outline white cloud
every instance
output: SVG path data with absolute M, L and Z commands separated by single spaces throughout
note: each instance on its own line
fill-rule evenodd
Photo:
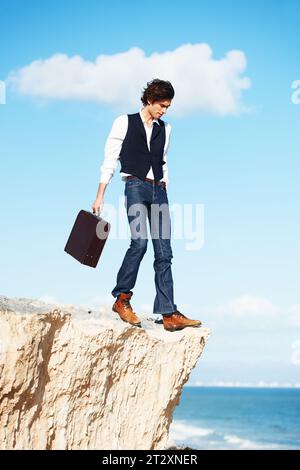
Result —
M 46 294 L 42 296 L 37 299 L 39 300 L 46 303 L 47 304 L 57 304 L 61 303 L 56 297 L 49 295 Z
M 289 319 L 291 326 L 298 328 L 300 327 L 300 304 L 295 304 L 291 306 L 289 310 Z
M 110 310 L 115 300 L 113 296 L 110 294 L 104 294 L 102 295 L 97 295 L 92 298 L 88 299 L 87 302 L 80 304 L 81 307 L 89 309 L 98 310 L 100 309 L 100 311 L 103 310 L 103 311 Z
M 196 112 L 221 115 L 236 114 L 248 110 L 241 102 L 242 91 L 250 87 L 250 79 L 242 76 L 246 66 L 246 58 L 243 51 L 235 50 L 228 51 L 224 57 L 218 60 L 213 58 L 213 51 L 207 43 L 199 44 L 184 44 L 171 51 L 155 52 L 147 57 L 140 47 L 132 47 L 128 51 L 110 55 L 99 55 L 94 62 L 88 61 L 77 55 L 70 57 L 65 54 L 58 53 L 46 59 L 36 60 L 20 69 L 10 73 L 7 79 L 7 84 L 14 85 L 21 94 L 46 99 L 71 100 L 81 100 L 92 101 L 114 105 L 120 108 L 136 107 L 140 102 L 141 91 L 148 81 L 154 78 L 158 78 L 171 81 L 175 89 L 175 98 L 172 105 L 171 111 L 178 115 L 184 115 Z
M 226 305 L 219 308 L 219 313 L 223 314 L 231 314 L 237 316 L 247 316 L 245 317 L 254 316 L 272 316 L 278 313 L 278 309 L 272 304 L 272 302 L 265 298 L 252 296 L 248 295 L 243 295 L 233 300 Z
M 284 305 L 277 305 L 267 298 L 245 294 L 231 300 L 226 303 L 202 309 L 201 313 L 209 324 L 213 331 L 220 327 L 230 330 L 239 327 L 243 329 L 243 332 L 256 330 L 262 333 L 263 331 L 277 333 L 284 331 L 289 332 L 299 331 L 300 325 L 300 304 Z
M 293 342 L 292 345 L 293 352 L 291 356 L 291 363 L 294 365 L 300 365 L 300 340 L 297 340 Z

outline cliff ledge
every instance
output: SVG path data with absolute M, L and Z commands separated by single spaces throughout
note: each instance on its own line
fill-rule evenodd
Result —
M 0 449 L 147 449 L 165 449 L 168 442 L 168 433 L 174 409 L 179 402 L 182 389 L 201 354 L 211 331 L 207 328 L 188 328 L 182 331 L 172 333 L 165 331 L 161 325 L 154 323 L 154 315 L 142 316 L 142 328 L 132 327 L 120 320 L 116 314 L 107 309 L 92 311 L 70 305 L 47 304 L 37 300 L 0 296 Z

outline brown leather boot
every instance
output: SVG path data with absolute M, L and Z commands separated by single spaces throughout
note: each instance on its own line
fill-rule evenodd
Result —
M 130 299 L 133 294 L 131 291 L 128 293 L 122 293 L 118 295 L 117 299 L 113 305 L 112 310 L 117 313 L 118 313 L 121 319 L 125 322 L 127 322 L 135 326 L 141 327 L 141 323 L 140 319 L 136 316 L 135 311 L 134 313 L 130 304 Z
M 187 327 L 197 327 L 201 325 L 201 321 L 197 320 L 193 320 L 189 319 L 177 310 L 178 311 L 176 311 L 169 315 L 163 315 L 163 324 L 165 329 L 169 331 L 173 331 L 185 329 L 183 328 Z

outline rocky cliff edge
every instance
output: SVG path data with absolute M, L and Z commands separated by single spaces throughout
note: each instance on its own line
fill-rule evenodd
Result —
M 0 449 L 131 449 L 165 449 L 168 443 L 168 433 L 174 409 L 179 402 L 183 386 L 187 381 L 202 352 L 210 333 L 208 328 L 189 328 L 176 332 L 166 332 L 161 325 L 154 322 L 155 316 L 141 316 L 142 328 L 133 327 L 123 322 L 109 308 L 91 312 L 86 309 L 70 305 L 47 304 L 38 300 L 0 296 Z

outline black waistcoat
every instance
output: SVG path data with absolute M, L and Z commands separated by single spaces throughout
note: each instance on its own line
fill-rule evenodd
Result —
M 138 177 L 141 179 L 145 179 L 150 167 L 152 167 L 154 178 L 157 181 L 163 178 L 162 166 L 166 163 L 163 161 L 163 157 L 165 142 L 165 127 L 164 122 L 160 118 L 159 121 L 160 125 L 154 122 L 152 132 L 150 143 L 150 152 L 148 148 L 146 132 L 141 118 L 140 113 L 128 114 L 128 128 L 120 153 L 120 157 L 121 167 L 120 172 L 128 173 Z

